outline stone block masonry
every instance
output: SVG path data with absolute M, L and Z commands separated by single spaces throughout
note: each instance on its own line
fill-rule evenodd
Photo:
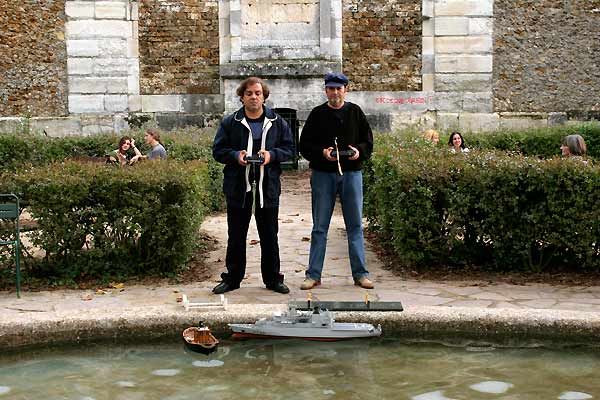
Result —
M 94 0 L 84 1 L 68 1 L 64 4 L 67 21 L 65 27 L 68 59 L 67 66 L 69 90 L 68 105 L 70 114 L 104 114 L 123 113 L 137 110 L 130 107 L 129 96 L 139 95 L 139 74 L 136 31 L 138 21 L 134 20 L 138 3 L 126 0 L 98 1 Z M 97 131 L 104 131 L 104 125 L 97 125 Z M 89 131 L 95 130 L 94 126 L 83 129 Z
M 241 105 L 233 92 L 243 78 L 252 75 L 262 76 L 272 87 L 268 105 L 294 109 L 301 123 L 313 106 L 325 101 L 321 77 L 329 71 L 344 71 L 351 79 L 351 100 L 360 104 L 379 129 L 389 130 L 405 126 L 468 130 L 521 129 L 528 126 L 546 126 L 596 118 L 600 113 L 600 0 L 147 0 L 0 0 L 0 131 L 14 131 L 23 120 L 34 129 L 47 131 L 49 135 L 91 134 L 125 129 L 127 113 L 149 113 L 160 127 L 182 126 L 187 123 L 205 124 Z
M 219 33 L 218 2 L 197 0 L 169 1 L 148 0 L 140 2 L 139 13 L 140 91 L 143 95 L 199 94 L 218 94 L 220 90 L 219 69 Z
M 0 0 L 0 116 L 67 116 L 67 77 L 66 48 L 64 40 L 64 29 L 65 21 L 64 10 L 65 4 L 64 0 L 50 0 L 28 1 Z
M 576 110 L 585 111 L 600 110 L 600 0 L 496 0 L 494 10 L 495 23 L 494 43 L 495 47 L 493 77 L 495 110 L 499 112 L 544 112 Z
M 433 15 L 431 19 L 433 35 L 433 58 L 432 62 L 434 71 L 433 88 L 437 94 L 437 110 L 443 112 L 460 113 L 458 119 L 465 118 L 460 122 L 461 126 L 477 129 L 490 124 L 485 123 L 480 126 L 472 121 L 482 115 L 493 111 L 492 85 L 493 53 L 493 8 L 494 0 L 427 0 L 432 2 Z
M 410 91 L 421 90 L 422 85 L 421 70 L 422 40 L 421 8 L 423 0 L 400 0 L 392 2 L 385 0 L 344 0 L 343 5 L 343 21 L 342 25 L 343 45 L 343 71 L 351 78 L 352 90 L 371 91 Z

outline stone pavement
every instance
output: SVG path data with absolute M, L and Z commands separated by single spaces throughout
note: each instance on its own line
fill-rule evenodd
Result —
M 600 312 L 600 286 L 574 286 L 539 284 L 517 285 L 473 281 L 445 282 L 400 279 L 384 267 L 367 244 L 367 261 L 371 276 L 376 286 L 374 290 L 367 290 L 354 286 L 350 273 L 343 219 L 338 204 L 331 224 L 322 285 L 312 290 L 312 298 L 324 300 L 363 300 L 368 293 L 369 300 L 392 301 L 401 301 L 407 311 L 416 306 L 435 306 L 476 308 L 547 309 Z M 41 292 L 24 292 L 21 299 L 16 299 L 14 293 L 0 292 L 0 314 L 4 316 L 31 312 L 32 317 L 46 312 L 63 311 L 82 312 L 96 308 L 110 308 L 114 310 L 152 306 L 178 307 L 176 297 L 185 292 L 192 301 L 216 301 L 218 297 L 211 294 L 211 288 L 219 282 L 219 275 L 224 269 L 226 238 L 226 216 L 222 214 L 208 217 L 201 229 L 217 240 L 216 249 L 207 254 L 206 261 L 214 273 L 209 281 L 180 285 L 144 286 L 127 286 L 124 290 L 106 289 L 106 294 L 97 294 L 93 291 L 64 290 Z M 280 255 L 285 281 L 292 291 L 289 295 L 281 295 L 265 289 L 260 276 L 260 244 L 255 244 L 259 238 L 253 221 L 248 236 L 248 265 L 246 278 L 240 289 L 226 294 L 230 304 L 284 304 L 290 299 L 305 299 L 308 292 L 299 290 L 308 259 L 311 224 L 309 173 L 287 173 L 284 177 L 280 213 Z
M 438 282 L 400 279 L 383 267 L 375 252 L 367 245 L 367 264 L 372 278 L 376 285 L 374 290 L 365 290 L 353 285 L 349 263 L 346 237 L 341 209 L 338 202 L 330 228 L 322 285 L 312 290 L 312 296 L 322 300 L 362 300 L 367 292 L 370 299 L 384 301 L 401 301 L 406 308 L 416 305 L 458 307 L 532 309 L 560 309 L 584 311 L 600 311 L 600 287 L 570 286 L 490 284 L 486 282 Z M 281 198 L 280 219 L 280 257 L 286 284 L 291 288 L 290 298 L 305 299 L 307 292 L 299 290 L 307 265 L 310 244 L 309 240 L 312 226 L 309 173 L 287 174 L 282 183 L 284 193 Z M 272 303 L 285 302 L 288 297 L 265 290 L 260 277 L 260 244 L 251 245 L 259 239 L 253 221 L 248 237 L 249 242 L 247 278 L 243 282 L 241 290 L 234 291 L 227 296 L 233 303 Z M 208 256 L 208 262 L 219 272 L 224 268 L 226 237 L 226 220 L 223 214 L 208 219 L 202 226 L 205 231 L 219 240 L 219 248 Z M 191 292 L 196 297 L 206 297 L 205 292 L 196 290 Z M 213 284 L 219 282 L 219 273 L 213 276 Z
M 401 318 L 416 318 L 420 312 L 425 323 L 437 317 L 477 320 L 481 315 L 497 320 L 509 315 L 517 319 L 526 316 L 535 322 L 549 318 L 546 326 L 553 326 L 552 315 L 573 322 L 586 322 L 595 331 L 600 329 L 600 286 L 574 286 L 539 284 L 517 285 L 483 282 L 441 282 L 401 279 L 382 267 L 382 263 L 367 244 L 367 264 L 375 286 L 375 290 L 365 290 L 353 285 L 348 259 L 344 225 L 338 204 L 331 224 L 322 285 L 311 291 L 313 299 L 364 301 L 366 294 L 371 301 L 401 301 L 405 309 Z M 128 286 L 122 289 L 106 289 L 102 295 L 92 290 L 64 290 L 22 293 L 22 299 L 16 299 L 15 293 L 0 292 L 0 348 L 2 344 L 3 332 L 11 332 L 12 327 L 30 324 L 28 329 L 36 330 L 35 321 L 52 321 L 54 331 L 64 329 L 66 318 L 72 322 L 72 331 L 77 333 L 77 325 L 87 323 L 92 331 L 97 324 L 92 320 L 103 321 L 104 330 L 122 320 L 132 321 L 139 317 L 139 323 L 146 324 L 153 314 L 188 319 L 176 297 L 184 293 L 194 302 L 219 300 L 210 290 L 219 282 L 219 274 L 223 271 L 226 241 L 226 216 L 222 214 L 208 217 L 201 229 L 216 239 L 216 248 L 206 255 L 206 261 L 213 272 L 211 280 L 182 285 Z M 253 221 L 248 237 L 248 262 L 247 275 L 240 289 L 226 294 L 228 302 L 249 315 L 255 310 L 264 310 L 265 305 L 283 305 L 290 299 L 305 299 L 308 293 L 299 289 L 308 260 L 311 224 L 310 189 L 308 173 L 287 172 L 284 178 L 280 212 L 280 253 L 285 282 L 292 289 L 289 295 L 278 294 L 264 288 L 260 275 L 260 249 L 257 232 Z M 17 343 L 19 339 L 11 338 L 12 343 Z M 173 326 L 174 321 L 164 323 Z

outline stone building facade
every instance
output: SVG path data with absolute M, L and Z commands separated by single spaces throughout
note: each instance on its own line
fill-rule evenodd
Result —
M 34 2 L 16 2 L 8 0 L 1 0 L 0 8 L 0 116 L 21 116 L 25 115 L 44 116 L 67 116 L 67 61 L 65 37 L 64 1 L 47 1 L 45 7 L 40 7 Z
M 253 75 L 264 77 L 272 88 L 268 105 L 294 113 L 301 122 L 312 108 L 325 100 L 322 77 L 328 71 L 343 71 L 351 78 L 349 100 L 361 105 L 379 131 L 415 126 L 477 131 L 550 125 L 600 116 L 600 0 L 22 0 L 0 0 L 0 130 L 11 130 L 26 117 L 29 125 L 52 135 L 85 134 L 126 129 L 126 118 L 131 112 L 149 114 L 164 128 L 193 124 L 201 126 L 212 123 L 241 105 L 234 91 L 241 79 Z

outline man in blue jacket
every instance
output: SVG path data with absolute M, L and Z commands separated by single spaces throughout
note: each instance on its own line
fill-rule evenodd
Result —
M 261 248 L 261 268 L 262 278 L 267 289 L 284 294 L 289 293 L 289 289 L 283 282 L 284 276 L 280 272 L 280 263 L 278 241 L 278 218 L 281 168 L 280 163 L 291 158 L 294 153 L 293 137 L 287 122 L 263 104 L 269 95 L 269 88 L 260 78 L 251 77 L 242 81 L 236 92 L 243 104 L 242 108 L 223 119 L 215 137 L 213 145 L 213 156 L 216 161 L 225 164 L 223 188 L 227 204 L 228 239 L 226 258 L 227 272 L 221 274 L 222 281 L 213 289 L 213 293 L 219 294 L 238 289 L 245 275 L 246 263 L 246 238 L 252 214 L 254 212 Z
M 313 227 L 311 234 L 311 241 L 309 261 L 305 279 L 301 286 L 303 290 L 311 289 L 321 284 L 321 275 L 323 267 L 329 226 L 337 195 L 340 196 L 348 243 L 350 265 L 355 285 L 371 290 L 375 286 L 368 277 L 365 256 L 362 220 L 363 197 L 362 182 L 362 163 L 371 157 L 373 146 L 373 135 L 365 115 L 358 105 L 345 101 L 349 80 L 343 73 L 328 73 L 325 77 L 325 93 L 328 101 L 316 107 L 310 112 L 301 134 L 299 147 L 302 155 L 309 161 L 312 172 L 311 179 Z

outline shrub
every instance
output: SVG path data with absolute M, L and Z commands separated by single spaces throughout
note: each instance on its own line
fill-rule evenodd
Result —
M 545 158 L 549 158 L 561 155 L 560 148 L 561 141 L 566 135 L 577 134 L 581 134 L 585 141 L 588 151 L 588 156 L 595 159 L 600 160 L 600 124 L 596 123 L 584 123 L 586 124 L 560 126 L 549 128 L 532 129 L 521 131 L 499 131 L 480 133 L 469 133 L 465 134 L 465 141 L 469 147 L 481 149 L 494 149 L 520 153 L 524 155 Z M 447 143 L 448 136 L 441 138 L 441 143 Z
M 27 272 L 34 276 L 70 280 L 85 277 L 106 277 L 174 273 L 188 260 L 197 241 L 197 231 L 204 215 L 212 203 L 209 187 L 209 170 L 205 162 L 164 161 L 160 162 L 145 162 L 130 168 L 122 168 L 100 164 L 65 162 L 27 169 L 1 176 L 0 187 L 1 192 L 13 191 L 20 194 L 29 212 L 37 222 L 39 228 L 32 232 L 30 239 L 33 245 L 42 250 L 44 255 L 41 260 L 26 256 Z
M 544 160 L 499 152 L 474 152 L 467 154 L 451 154 L 445 149 L 438 149 L 427 146 L 397 145 L 396 138 L 386 136 L 379 138 L 374 155 L 366 174 L 365 212 L 373 229 L 378 232 L 383 243 L 393 249 L 401 262 L 413 265 L 436 264 L 483 264 L 505 269 L 541 270 L 550 265 L 559 265 L 574 268 L 600 268 L 600 210 L 596 206 L 600 200 L 600 168 L 576 159 L 563 160 L 557 159 Z
M 15 171 L 26 166 L 38 166 L 70 159 L 102 158 L 108 153 L 118 147 L 119 138 L 126 135 L 134 138 L 139 149 L 143 154 L 151 150 L 143 141 L 143 131 L 139 130 L 124 133 L 120 135 L 108 134 L 89 136 L 76 136 L 53 138 L 37 135 L 0 135 L 0 164 L 3 170 Z M 213 160 L 211 148 L 214 135 L 214 129 L 187 128 L 174 132 L 160 134 L 161 138 L 171 160 L 179 160 L 183 161 L 200 160 L 207 162 L 210 179 L 208 183 L 208 190 L 212 197 L 208 203 L 211 210 L 221 210 L 224 205 L 224 198 L 222 194 L 222 166 Z

